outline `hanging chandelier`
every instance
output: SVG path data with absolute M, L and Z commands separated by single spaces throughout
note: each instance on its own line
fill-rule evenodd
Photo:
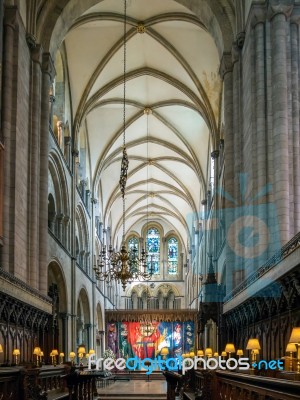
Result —
M 94 268 L 96 279 L 100 281 L 108 281 L 106 282 L 116 281 L 121 284 L 125 291 L 127 284 L 137 280 L 142 281 L 147 281 L 151 280 L 153 274 L 152 257 L 148 260 L 148 255 L 144 247 L 139 257 L 138 250 L 135 246 L 128 251 L 126 247 L 125 234 L 126 211 L 125 202 L 125 196 L 129 161 L 126 148 L 126 138 L 125 134 L 126 130 L 126 48 L 127 3 L 127 0 L 124 0 L 124 42 L 123 49 L 124 53 L 123 76 L 123 148 L 119 184 L 122 197 L 122 204 L 123 208 L 122 213 L 123 233 L 122 238 L 122 242 L 120 251 L 116 251 L 111 244 L 107 247 L 106 245 L 103 246 L 98 258 L 94 263 Z

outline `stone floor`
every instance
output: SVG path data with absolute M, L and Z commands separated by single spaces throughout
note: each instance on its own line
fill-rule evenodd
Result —
M 167 386 L 166 382 L 154 380 L 149 382 L 145 380 L 131 380 L 129 381 L 117 381 L 102 389 L 98 389 L 98 400 L 107 399 L 113 400 L 117 399 L 121 399 L 125 400 L 130 399 L 138 400 L 142 399 L 161 400 L 166 400 Z

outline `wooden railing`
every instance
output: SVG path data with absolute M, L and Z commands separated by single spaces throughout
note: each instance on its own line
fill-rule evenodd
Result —
M 0 400 L 17 400 L 22 399 L 22 391 L 23 369 L 15 368 L 10 368 L 0 367 Z
M 285 379 L 266 377 L 235 372 L 219 371 L 206 371 L 202 370 L 192 371 L 183 376 L 177 373 L 169 372 L 164 373 L 168 384 L 167 400 L 175 400 L 175 397 L 179 395 L 181 399 L 186 400 L 275 400 L 300 400 L 300 381 L 297 374 L 293 374 L 294 381 Z
M 0 368 L 0 400 L 41 400 L 68 399 L 68 392 L 65 380 L 63 378 L 68 372 L 69 368 L 65 366 L 54 367 L 52 366 L 48 366 L 40 368 L 35 368 L 29 367 L 27 368 L 21 367 L 16 367 Z
M 216 400 L 240 400 L 244 399 L 251 400 L 293 400 L 300 399 L 300 382 L 274 378 L 270 378 L 252 375 L 231 372 L 223 371 L 216 371 L 216 383 L 217 381 L 215 397 Z

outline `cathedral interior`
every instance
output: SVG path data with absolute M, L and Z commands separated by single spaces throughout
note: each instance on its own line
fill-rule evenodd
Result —
M 300 17 L 300 0 L 1 0 L 0 8 L 0 400 L 112 399 L 134 399 L 291 400 L 300 398 Z M 109 369 L 95 361 L 114 359 L 114 366 Z M 165 363 L 163 368 L 152 368 L 152 362 L 158 358 Z M 125 359 L 126 367 L 117 369 L 117 358 Z M 138 359 L 141 363 L 132 369 L 128 359 Z M 248 368 L 241 368 L 241 359 L 249 360 Z

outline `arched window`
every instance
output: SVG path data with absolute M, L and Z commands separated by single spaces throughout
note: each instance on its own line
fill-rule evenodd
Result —
M 128 251 L 130 251 L 134 249 L 137 250 L 137 255 L 139 251 L 139 242 L 138 238 L 133 236 L 134 237 L 131 237 L 128 241 Z
M 153 228 L 148 229 L 147 234 L 147 241 L 148 263 L 148 271 L 151 272 L 151 269 L 153 274 L 158 274 L 160 273 L 159 269 L 160 263 L 160 234 L 157 228 L 151 227 Z
M 171 237 L 168 241 L 168 274 L 175 275 L 173 274 L 177 274 L 178 270 L 178 241 L 175 237 Z

